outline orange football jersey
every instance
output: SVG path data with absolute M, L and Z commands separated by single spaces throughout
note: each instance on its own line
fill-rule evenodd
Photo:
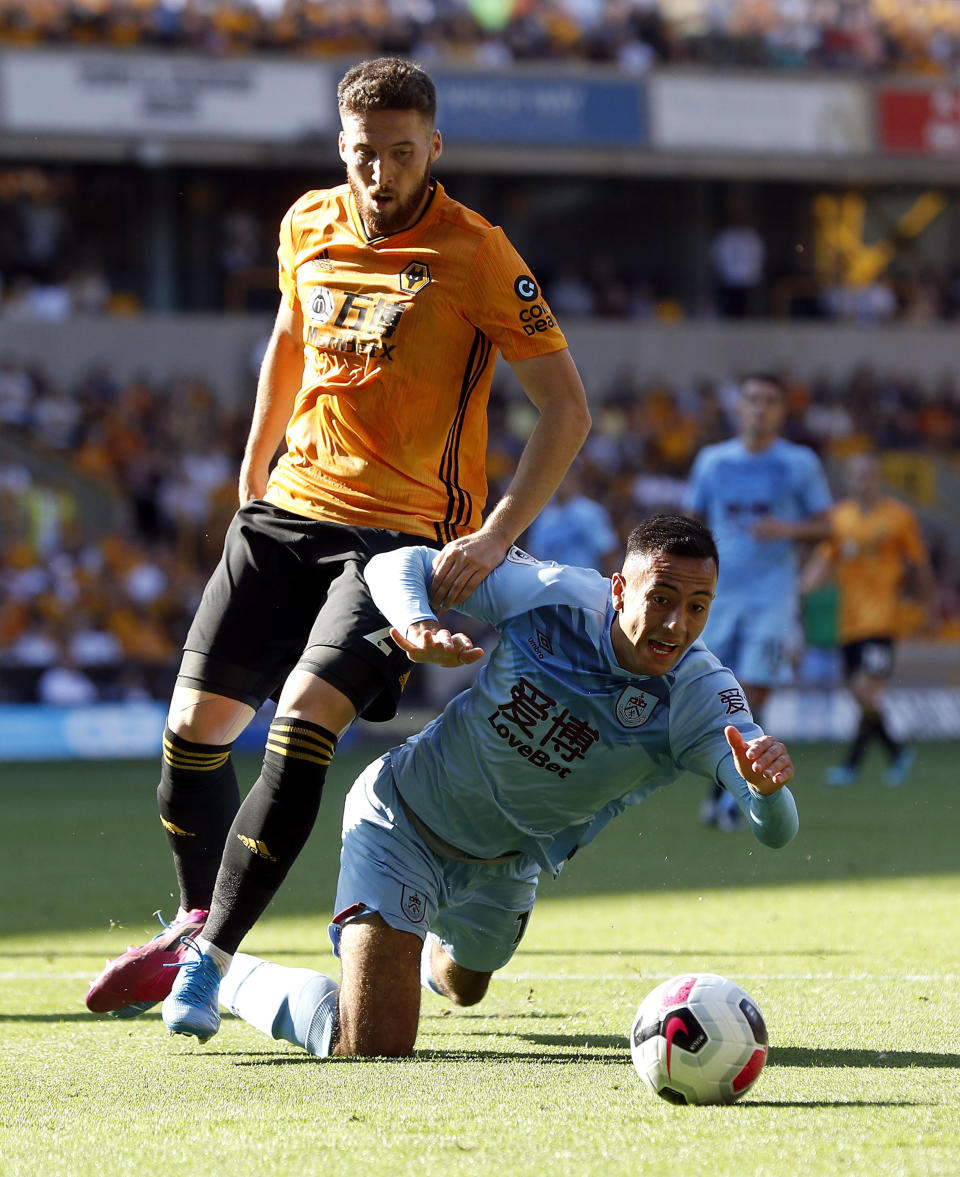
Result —
M 828 549 L 835 566 L 837 582 L 841 591 L 839 629 L 841 641 L 847 643 L 872 637 L 897 636 L 901 585 L 907 565 L 925 563 L 927 555 L 916 517 L 910 508 L 893 498 L 882 498 L 865 512 L 853 498 L 839 502 L 831 510 Z
M 328 190 L 307 192 L 286 212 L 279 235 L 280 289 L 290 306 L 302 309 L 305 364 L 302 384 L 287 430 L 287 449 L 270 478 L 266 500 L 302 516 L 354 525 L 395 529 L 443 543 L 479 528 L 486 492 L 487 402 L 498 349 L 509 362 L 560 350 L 567 345 L 533 277 L 502 231 L 446 195 L 438 183 L 421 218 L 409 230 L 368 240 L 347 184 Z

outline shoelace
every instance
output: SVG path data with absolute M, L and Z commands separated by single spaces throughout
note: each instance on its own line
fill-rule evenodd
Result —
M 195 951 L 197 957 L 171 963 L 165 963 L 164 967 L 180 969 L 188 965 L 197 965 L 195 972 L 191 973 L 177 996 L 188 1003 L 204 1004 L 210 1000 L 211 979 L 220 980 L 220 974 L 213 961 L 202 953 L 192 936 L 182 936 L 180 942 Z M 210 969 L 204 967 L 204 961 L 209 961 Z
M 195 940 L 192 936 L 186 935 L 181 937 L 179 942 L 196 953 L 196 958 L 188 958 L 175 962 L 165 962 L 163 967 L 179 969 L 184 967 L 189 964 L 196 964 L 204 959 L 203 954 Z

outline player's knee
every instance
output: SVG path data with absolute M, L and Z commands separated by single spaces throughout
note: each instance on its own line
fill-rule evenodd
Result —
M 255 712 L 252 708 L 240 701 L 177 684 L 172 696 L 167 719 L 167 724 L 171 732 L 182 739 L 198 744 L 223 745 L 233 742 L 248 724 Z
M 486 973 L 471 973 L 464 975 L 466 971 L 448 980 L 447 990 L 449 998 L 454 1005 L 462 1007 L 472 1006 L 480 1002 L 485 995 L 489 986 L 490 974 Z
M 413 1052 L 417 1030 L 416 1025 L 407 1025 L 400 1022 L 383 1023 L 376 1026 L 351 1024 L 341 1021 L 339 1032 L 331 1053 L 341 1057 L 375 1057 L 396 1058 L 409 1057 Z

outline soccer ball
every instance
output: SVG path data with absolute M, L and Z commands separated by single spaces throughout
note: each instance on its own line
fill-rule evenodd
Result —
M 756 1004 L 738 984 L 713 973 L 679 975 L 653 989 L 639 1006 L 630 1034 L 631 1058 L 642 1080 L 654 1093 L 671 1102 L 682 1104 L 729 1104 L 740 1098 L 757 1079 L 766 1061 L 768 1040 L 765 1022 Z

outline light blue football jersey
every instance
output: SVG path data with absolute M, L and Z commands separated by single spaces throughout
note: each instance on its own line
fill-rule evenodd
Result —
M 738 795 L 756 835 L 765 841 L 763 824 L 796 821 L 792 798 L 784 789 L 770 798 L 753 798 L 736 770 L 722 729 L 732 723 L 749 739 L 763 734 L 754 722 L 737 681 L 698 640 L 671 672 L 661 676 L 636 676 L 618 665 L 610 634 L 614 614 L 610 582 L 594 570 L 542 563 L 515 548 L 458 609 L 497 628 L 501 640 L 469 689 L 456 696 L 437 719 L 388 754 L 399 792 L 407 804 L 437 835 L 469 854 L 488 859 L 517 850 L 554 873 L 573 848 L 590 840 L 613 816 L 689 771 L 713 780 L 719 775 Z M 434 617 L 426 597 L 435 551 L 413 546 L 373 558 L 366 577 L 379 608 L 402 633 L 415 621 Z
M 720 558 L 717 596 L 722 605 L 729 594 L 749 590 L 754 601 L 761 597 L 773 602 L 784 595 L 793 598 L 797 573 L 795 543 L 790 540 L 759 541 L 752 534 L 752 526 L 763 518 L 774 517 L 789 521 L 802 521 L 831 507 L 831 496 L 822 464 L 813 450 L 780 438 L 761 453 L 750 453 L 738 438 L 702 448 L 692 464 L 687 508 L 705 520 L 714 535 Z

